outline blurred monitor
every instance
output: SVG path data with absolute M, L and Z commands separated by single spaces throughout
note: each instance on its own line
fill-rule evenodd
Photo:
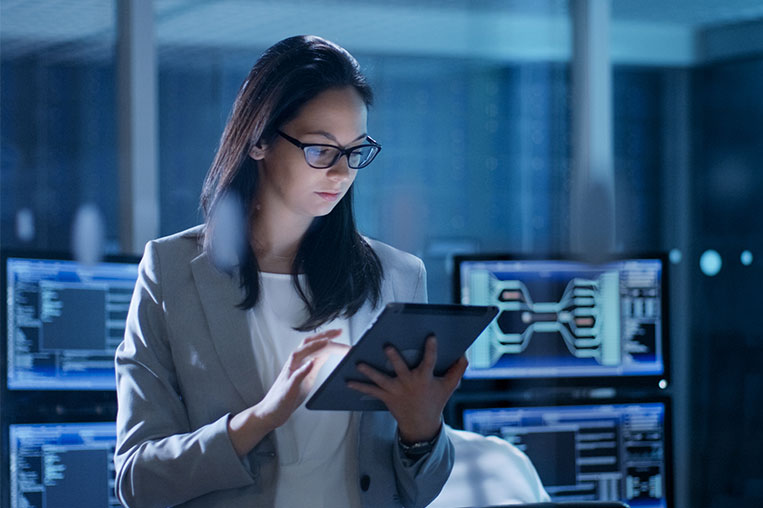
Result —
M 42 257 L 4 254 L 2 258 L 4 307 L 3 312 L 5 340 L 7 388 L 11 390 L 111 390 L 115 389 L 114 366 L 114 352 L 123 338 L 127 313 L 138 271 L 138 258 L 132 258 L 87 265 L 68 259 L 47 259 Z
M 497 436 L 513 444 L 526 453 L 534 464 L 546 490 L 554 501 L 623 501 L 633 508 L 667 508 L 672 506 L 670 487 L 671 482 L 669 409 L 667 399 L 657 401 L 570 405 L 539 407 L 489 407 L 463 409 L 461 414 L 463 429 L 485 435 Z
M 568 378 L 597 378 L 616 383 L 619 378 L 659 384 L 663 389 L 667 384 L 666 291 L 665 262 L 662 256 L 621 259 L 594 264 L 570 259 L 512 259 L 508 256 L 455 256 L 455 300 L 462 304 L 495 305 L 500 309 L 499 315 L 469 349 L 467 378 L 499 379 Z
M 112 422 L 98 423 L 23 424 L 10 424 L 9 429 L 9 466 L 10 508 L 103 508 L 120 506 L 114 492 L 115 474 L 113 459 L 116 442 L 116 425 Z

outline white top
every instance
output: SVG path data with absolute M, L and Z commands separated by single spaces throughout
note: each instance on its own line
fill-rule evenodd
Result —
M 306 409 L 303 403 L 282 426 L 274 431 L 278 462 L 278 475 L 275 500 L 275 508 L 291 508 L 298 506 L 349 508 L 360 507 L 357 473 L 357 427 L 352 420 L 352 412 L 338 411 L 311 411 Z M 293 329 L 304 322 L 307 311 L 293 284 L 290 274 L 261 273 L 261 293 L 259 302 L 248 314 L 258 373 L 264 389 L 269 390 L 292 351 L 298 347 L 304 338 L 338 327 L 343 333 L 333 341 L 350 344 L 348 319 L 337 319 L 311 332 L 298 332 Z M 341 355 L 332 355 L 322 368 L 308 399 L 341 359 Z

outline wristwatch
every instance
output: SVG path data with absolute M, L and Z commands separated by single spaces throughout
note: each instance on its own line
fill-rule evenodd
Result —
M 410 458 L 420 457 L 429 453 L 433 449 L 438 437 L 440 433 L 439 430 L 432 439 L 425 441 L 420 441 L 412 443 L 405 443 L 402 439 L 399 433 L 397 437 L 398 445 L 403 453 L 405 455 Z

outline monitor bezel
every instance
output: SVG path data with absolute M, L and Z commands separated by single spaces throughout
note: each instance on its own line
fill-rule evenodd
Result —
M 666 504 L 668 508 L 675 508 L 674 491 L 675 482 L 674 473 L 673 436 L 673 409 L 672 398 L 664 394 L 631 394 L 614 392 L 608 396 L 597 397 L 595 392 L 582 392 L 578 394 L 561 394 L 557 393 L 529 398 L 515 397 L 505 394 L 455 394 L 449 403 L 448 422 L 452 427 L 463 430 L 463 414 L 465 410 L 513 409 L 525 408 L 591 406 L 618 405 L 663 404 L 664 410 L 663 420 L 664 428 L 665 495 Z
M 452 288 L 454 303 L 461 303 L 461 274 L 463 262 L 514 261 L 555 261 L 600 264 L 629 260 L 659 260 L 662 266 L 661 283 L 661 325 L 663 374 L 632 375 L 572 376 L 495 377 L 468 377 L 468 371 L 462 382 L 462 390 L 483 391 L 525 389 L 536 387 L 556 387 L 560 388 L 583 387 L 628 387 L 655 388 L 662 391 L 669 390 L 671 382 L 669 301 L 670 297 L 669 284 L 669 259 L 667 253 L 659 252 L 617 253 L 604 256 L 599 256 L 595 259 L 581 255 L 559 253 L 546 255 L 511 253 L 492 253 L 457 254 L 453 258 Z

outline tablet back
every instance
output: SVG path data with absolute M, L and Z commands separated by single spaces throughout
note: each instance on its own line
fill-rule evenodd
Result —
M 389 303 L 372 324 L 308 401 L 306 407 L 313 410 L 387 410 L 386 406 L 379 400 L 348 388 L 345 383 L 350 380 L 370 382 L 368 378 L 356 370 L 356 365 L 361 361 L 394 377 L 394 372 L 384 352 L 384 347 L 392 344 L 403 357 L 411 369 L 421 362 L 426 338 L 431 334 L 436 335 L 438 342 L 438 354 L 435 370 L 435 375 L 443 375 L 451 365 L 457 361 L 497 314 L 498 309 L 493 306 L 478 306 L 398 303 Z

